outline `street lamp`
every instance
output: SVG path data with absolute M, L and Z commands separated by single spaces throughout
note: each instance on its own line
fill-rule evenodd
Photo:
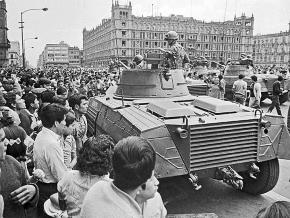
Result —
M 35 37 L 31 38 L 28 38 L 24 39 L 24 43 L 26 40 L 33 40 L 31 39 L 37 40 L 38 38 L 39 37 Z
M 29 11 L 37 11 L 35 10 L 39 11 L 39 10 L 43 11 L 47 11 L 49 9 L 47 8 L 43 8 L 39 9 L 29 9 L 21 12 L 21 22 L 20 20 L 21 27 L 20 25 L 21 30 L 21 34 L 22 46 L 22 55 L 23 67 L 25 70 L 25 49 L 24 45 L 23 30 L 24 29 L 23 22 L 24 24 L 23 19 L 23 14 Z

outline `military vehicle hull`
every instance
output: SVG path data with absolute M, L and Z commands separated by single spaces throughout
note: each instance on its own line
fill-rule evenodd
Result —
M 152 143 L 157 155 L 157 160 L 155 172 L 159 179 L 178 176 L 187 176 L 196 187 L 198 178 L 207 177 L 226 180 L 219 172 L 223 167 L 230 166 L 235 172 L 240 172 L 244 179 L 243 190 L 253 194 L 260 194 L 271 190 L 277 182 L 279 174 L 279 166 L 277 158 L 290 158 L 290 146 L 287 142 L 290 138 L 289 134 L 281 116 L 276 116 L 236 104 L 205 96 L 190 96 L 182 75 L 178 70 L 170 72 L 170 78 L 164 76 L 163 71 L 123 71 L 120 83 L 117 88 L 114 95 L 110 94 L 104 97 L 91 98 L 89 102 L 88 119 L 89 133 L 93 135 L 103 133 L 111 135 L 116 141 L 132 135 L 144 137 Z M 253 179 L 248 176 L 254 162 L 260 167 L 261 173 L 257 173 L 257 178 Z M 135 73 L 139 78 L 133 82 L 132 77 Z M 272 126 L 264 125 L 271 122 Z
M 247 82 L 248 88 L 248 90 L 252 82 L 251 77 L 253 74 L 252 70 L 248 69 L 246 65 L 228 65 L 225 70 L 224 77 L 224 78 L 226 82 L 226 87 L 225 98 L 229 100 L 233 100 L 233 92 L 232 90 L 233 84 L 237 79 L 238 81 L 238 75 L 240 74 L 244 74 L 245 76 L 244 80 Z M 258 81 L 261 85 L 261 90 L 262 94 L 261 101 L 268 99 L 272 100 L 273 83 L 277 80 L 278 76 L 277 75 L 269 74 L 271 75 L 265 74 L 255 74 L 257 77 Z M 280 103 L 282 104 L 287 101 L 288 101 L 288 91 L 290 87 L 289 84 L 289 80 L 286 80 L 282 82 L 282 86 L 284 87 L 284 91 L 282 95 L 280 97 Z

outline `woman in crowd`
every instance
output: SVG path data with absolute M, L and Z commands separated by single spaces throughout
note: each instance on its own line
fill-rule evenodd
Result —
M 110 137 L 104 137 L 103 135 L 99 137 L 92 137 L 87 140 L 84 145 L 80 150 L 79 155 L 77 159 L 76 170 L 68 171 L 61 181 L 58 183 L 59 201 L 62 210 L 66 209 L 69 216 L 74 217 L 79 217 L 84 197 L 92 185 L 99 181 L 109 181 L 109 173 L 112 168 L 111 161 L 114 145 Z
M 27 184 L 27 178 L 25 170 L 22 166 L 16 159 L 9 155 L 6 155 L 8 141 L 6 138 L 4 130 L 2 129 L 3 124 L 1 120 L 5 119 L 6 113 L 1 113 L 0 122 L 1 126 L 0 131 L 0 158 L 1 178 L 0 182 L 1 192 L 0 194 L 3 196 L 4 202 L 4 213 L 3 217 L 8 218 L 18 218 L 33 217 L 32 214 L 28 215 L 26 210 L 30 207 L 35 207 L 37 203 L 38 199 L 38 187 L 34 184 Z

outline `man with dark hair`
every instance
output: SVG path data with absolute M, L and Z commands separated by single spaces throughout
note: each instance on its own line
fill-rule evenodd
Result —
M 272 102 L 267 112 L 271 113 L 275 106 L 278 114 L 278 115 L 282 115 L 281 111 L 280 106 L 279 96 L 282 94 L 283 90 L 281 87 L 281 82 L 284 80 L 282 76 L 280 75 L 279 74 L 277 81 L 276 80 L 273 84 L 273 89 Z
M 256 75 L 252 75 L 251 77 L 252 81 L 252 83 L 250 87 L 250 94 L 249 107 L 256 108 L 256 109 L 260 108 L 261 92 L 261 84 L 257 82 L 257 77 Z
M 45 78 L 40 78 L 38 82 L 40 88 L 44 88 L 49 89 L 51 88 L 51 81 L 49 79 Z
M 46 90 L 42 92 L 40 96 L 41 104 L 40 106 L 41 108 L 45 106 L 50 103 L 53 103 L 53 97 L 55 96 L 55 92 L 54 92 L 51 90 Z
M 79 151 L 85 141 L 86 141 L 87 137 L 87 120 L 85 116 L 88 106 L 88 100 L 86 96 L 84 95 L 79 94 L 75 94 L 75 95 L 70 96 L 69 101 L 68 99 L 69 105 L 75 113 L 76 117 L 75 126 L 74 124 L 73 131 L 73 137 L 74 135 L 76 141 L 77 151 Z
M 39 115 L 43 125 L 42 129 L 37 136 L 35 140 L 33 151 L 33 156 L 35 167 L 42 170 L 46 174 L 42 182 L 38 182 L 39 189 L 40 195 L 38 206 L 38 218 L 47 217 L 43 210 L 43 204 L 52 194 L 57 192 L 57 184 L 61 179 L 64 174 L 67 170 L 64 161 L 63 151 L 61 146 L 61 142 L 60 138 L 64 131 L 66 123 L 65 118 L 68 111 L 64 106 L 57 104 L 49 104 L 41 109 Z
M 233 86 L 234 100 L 236 102 L 243 105 L 245 104 L 245 100 L 247 96 L 247 83 L 242 79 L 244 79 L 244 75 L 243 74 L 239 74 L 238 80 L 234 82 Z
M 27 135 L 30 135 L 33 131 L 36 128 L 40 126 L 40 121 L 39 123 L 37 112 L 36 112 L 39 107 L 39 102 L 36 95 L 32 93 L 28 93 L 24 95 L 23 98 L 24 99 L 26 108 L 21 110 L 20 109 L 19 116 L 21 122 L 20 125 L 26 131 Z
M 143 138 L 134 136 L 131 136 L 118 142 L 114 149 L 114 152 L 112 160 L 114 175 L 114 181 L 112 182 L 101 181 L 95 184 L 88 192 L 84 201 L 81 216 L 83 218 L 92 218 L 96 217 L 101 218 L 126 217 L 153 217 L 164 218 L 167 213 L 162 201 L 160 194 L 157 191 L 159 183 L 154 174 L 154 170 L 156 158 L 156 154 L 149 141 Z

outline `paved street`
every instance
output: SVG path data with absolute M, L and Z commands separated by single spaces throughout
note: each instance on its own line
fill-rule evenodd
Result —
M 210 213 L 214 213 L 217 214 L 219 218 L 250 218 L 255 216 L 260 209 L 268 205 L 272 202 L 279 200 L 286 200 L 290 199 L 290 184 L 289 180 L 290 176 L 290 161 L 286 160 L 280 160 L 280 175 L 279 180 L 275 188 L 271 191 L 263 195 L 258 196 L 254 196 L 235 190 L 222 182 L 209 179 L 204 179 L 199 182 L 203 188 L 195 192 L 189 182 L 185 179 L 173 179 L 170 181 L 165 183 L 161 183 L 160 191 L 164 199 L 167 203 L 166 208 L 167 206 L 168 213 L 173 214 Z M 286 117 L 289 105 L 289 101 L 283 105 L 281 107 L 283 115 Z M 270 100 L 266 100 L 262 105 L 263 111 L 267 110 L 270 104 Z M 274 109 L 273 113 L 277 113 L 275 109 Z

